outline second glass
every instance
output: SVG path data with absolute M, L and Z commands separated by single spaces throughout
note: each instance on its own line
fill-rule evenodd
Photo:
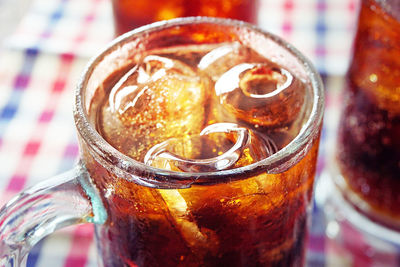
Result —
M 337 160 L 344 182 L 336 181 L 346 198 L 360 211 L 373 220 L 400 231 L 400 88 L 400 3 L 396 1 L 385 1 L 363 0 L 360 13 L 357 35 L 355 41 L 353 59 L 347 77 L 347 87 L 345 91 L 345 104 L 338 132 L 338 141 Z
M 113 9 L 116 34 L 119 35 L 129 31 L 137 27 L 142 26 L 157 21 L 171 19 L 179 17 L 200 16 L 219 17 L 240 20 L 252 23 L 256 23 L 259 0 L 176 0 L 155 0 L 151 1 L 145 0 L 112 0 Z
M 398 266 L 398 262 L 389 262 L 394 258 L 398 258 L 400 250 L 400 85 L 400 2 L 396 0 L 362 0 L 360 8 L 352 58 L 346 78 L 343 94 L 344 104 L 339 124 L 336 150 L 329 170 L 323 174 L 317 188 L 317 201 L 325 210 L 325 214 L 328 221 L 327 233 L 334 246 L 342 249 L 351 257 L 359 257 L 366 263 L 372 263 L 378 266 Z

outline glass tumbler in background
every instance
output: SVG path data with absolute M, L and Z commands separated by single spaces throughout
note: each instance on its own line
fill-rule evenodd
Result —
M 314 177 L 324 105 L 324 93 L 320 77 L 308 60 L 289 44 L 277 37 L 245 22 L 213 18 L 198 17 L 159 22 L 139 28 L 117 39 L 90 63 L 77 88 L 74 114 L 82 159 L 75 170 L 45 182 L 25 192 L 0 210 L 0 264 L 23 263 L 30 248 L 42 237 L 63 226 L 85 222 L 94 222 L 100 266 L 304 266 L 307 237 L 307 227 L 310 216 Z
M 229 18 L 253 23 L 257 23 L 257 12 L 259 4 L 259 0 L 176 0 L 154 0 L 150 1 L 146 0 L 112 0 L 112 4 L 113 10 L 116 35 L 119 35 L 134 29 L 134 28 L 148 24 L 157 21 L 171 19 L 179 17 L 198 16 L 203 16 Z
M 325 207 L 327 216 L 334 226 L 327 229 L 337 229 L 329 234 L 343 246 L 348 247 L 354 253 L 360 253 L 367 260 L 387 266 L 392 265 L 384 261 L 390 258 L 384 255 L 399 253 L 400 243 L 400 82 L 400 2 L 396 0 L 362 0 L 360 10 L 352 60 L 347 74 L 344 92 L 344 104 L 338 130 L 337 147 L 335 153 L 335 159 L 329 174 L 325 175 L 319 184 L 317 194 Z M 354 231 L 364 237 L 364 241 L 346 239 L 344 225 L 352 225 Z M 334 184 L 331 191 L 327 186 L 332 180 Z M 325 192 L 332 192 L 324 195 L 318 191 Z M 342 223 L 342 229 L 338 227 Z

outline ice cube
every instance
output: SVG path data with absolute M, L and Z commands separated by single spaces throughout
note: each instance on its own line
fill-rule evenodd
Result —
M 242 63 L 235 66 L 225 72 L 215 83 L 215 91 L 220 103 L 229 112 L 237 118 L 253 125 L 257 128 L 259 126 L 267 126 L 271 128 L 275 128 L 289 125 L 299 117 L 304 109 L 304 94 L 305 87 L 303 83 L 288 71 L 270 62 L 263 63 Z
M 232 42 L 234 43 L 225 44 L 218 47 L 212 50 L 202 57 L 198 65 L 198 68 L 211 77 L 215 81 L 224 73 L 228 70 L 237 65 L 244 62 L 262 62 L 266 60 L 265 58 L 260 55 L 252 49 L 248 47 L 244 46 L 237 42 Z
M 172 218 L 172 222 L 179 231 L 185 241 L 192 251 L 198 253 L 205 252 L 208 250 L 216 250 L 212 249 L 218 244 L 217 236 L 210 230 L 204 228 L 200 229 L 197 224 L 191 213 L 185 200 L 177 189 L 157 189 L 158 192 L 162 198 L 166 205 Z
M 181 138 L 172 138 L 154 146 L 148 151 L 144 159 L 146 164 L 169 170 L 188 172 L 202 172 L 217 171 L 244 166 L 258 161 L 268 157 L 277 151 L 276 146 L 272 140 L 265 136 L 262 136 L 248 129 L 233 123 L 216 123 L 204 128 L 200 134 Z
M 187 189 L 158 189 L 159 194 L 168 207 L 172 222 L 181 233 L 182 237 L 194 253 L 205 253 L 211 255 L 217 252 L 220 244 L 227 241 L 218 237 L 220 233 L 226 234 L 229 230 L 224 228 L 224 220 L 228 220 L 230 225 L 243 226 L 258 216 L 262 216 L 271 209 L 275 202 L 272 203 L 258 179 L 267 179 L 265 172 L 252 179 L 246 179 L 230 183 L 223 183 L 215 185 L 212 190 L 206 188 L 202 186 L 193 186 Z M 182 138 L 172 138 L 151 148 L 146 155 L 145 163 L 152 166 L 169 170 L 198 172 L 199 171 L 215 171 L 239 167 L 256 162 L 273 154 L 277 149 L 273 141 L 263 135 L 234 123 L 217 123 L 205 127 L 199 135 L 194 135 Z M 252 216 L 248 221 L 246 216 Z
M 172 137 L 180 137 L 200 132 L 203 127 L 205 118 L 206 96 L 208 81 L 194 71 L 187 65 L 177 60 L 155 55 L 151 55 L 144 58 L 139 64 L 128 71 L 115 85 L 110 92 L 108 100 L 109 104 L 107 109 L 103 110 L 103 117 L 104 125 L 103 134 L 111 144 L 122 152 L 138 160 L 142 161 L 147 150 L 154 145 Z
M 217 248 L 219 243 L 218 238 L 215 232 L 204 227 L 199 227 L 184 197 L 183 197 L 178 189 L 157 189 L 157 192 L 162 200 L 165 204 L 169 214 L 168 213 L 169 220 L 179 232 L 188 247 L 191 249 L 193 256 L 198 256 L 203 257 L 204 252 L 214 254 L 218 251 Z M 168 164 L 168 161 L 153 159 L 151 160 L 146 158 L 145 163 L 156 167 L 171 170 L 176 170 L 176 167 L 172 164 Z M 177 145 L 180 143 L 174 143 Z
M 122 115 L 130 109 L 135 109 L 141 111 L 140 106 L 153 99 L 149 95 L 143 101 L 142 96 L 149 90 L 153 90 L 154 97 L 160 97 L 161 94 L 166 93 L 161 90 L 165 90 L 172 93 L 179 94 L 181 89 L 185 89 L 193 93 L 198 93 L 197 90 L 203 82 L 197 73 L 189 66 L 178 60 L 155 55 L 148 55 L 140 63 L 129 70 L 126 73 L 113 87 L 109 95 L 109 104 L 112 111 Z M 170 82 L 166 83 L 167 78 L 174 79 Z

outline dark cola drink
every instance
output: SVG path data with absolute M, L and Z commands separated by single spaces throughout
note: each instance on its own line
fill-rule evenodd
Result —
M 108 266 L 303 266 L 307 231 L 307 227 L 319 139 L 317 134 L 300 157 L 269 173 L 260 168 L 250 172 L 242 169 L 272 156 L 284 148 L 296 137 L 311 114 L 312 98 L 311 86 L 308 81 L 238 41 L 181 44 L 170 44 L 142 51 L 132 56 L 126 67 L 114 71 L 97 90 L 89 107 L 89 114 L 98 131 L 106 141 L 123 154 L 149 167 L 159 168 L 160 177 L 164 170 L 179 173 L 191 173 L 193 181 L 184 187 L 171 184 L 162 189 L 156 184 L 134 183 L 111 174 L 95 161 L 88 159 L 87 167 L 97 186 L 104 195 L 109 220 L 105 225 L 97 227 L 101 264 Z M 217 32 L 211 34 L 206 26 L 199 25 L 194 30 L 207 33 L 202 38 L 199 33 L 194 34 L 196 40 L 217 36 Z M 230 170 L 232 174 L 221 180 L 217 173 Z M 207 172 L 214 175 L 207 180 L 201 179 Z M 176 38 L 162 40 L 178 42 Z
M 345 106 L 339 128 L 339 144 L 337 156 L 341 172 L 346 182 L 346 186 L 342 188 L 345 195 L 355 207 L 372 219 L 400 230 L 400 86 L 400 3 L 395 1 L 388 2 L 382 1 L 363 0 L 360 13 L 357 35 L 355 41 L 353 59 L 347 77 L 347 87 L 345 91 Z
M 218 17 L 235 19 L 253 23 L 257 23 L 257 12 L 259 5 L 259 0 L 227 0 L 223 1 L 219 0 L 171 0 L 167 1 L 161 0 L 112 0 L 116 34 L 119 35 L 144 25 L 157 21 L 165 20 L 180 17 L 199 16 Z

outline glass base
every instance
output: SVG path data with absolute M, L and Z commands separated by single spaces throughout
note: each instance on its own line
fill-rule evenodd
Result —
M 400 232 L 391 229 L 374 222 L 359 212 L 350 204 L 344 199 L 342 194 L 332 180 L 332 173 L 325 170 L 317 182 L 315 194 L 315 198 L 318 208 L 322 211 L 325 222 L 325 228 L 326 240 L 325 244 L 326 258 L 326 266 L 400 266 Z

